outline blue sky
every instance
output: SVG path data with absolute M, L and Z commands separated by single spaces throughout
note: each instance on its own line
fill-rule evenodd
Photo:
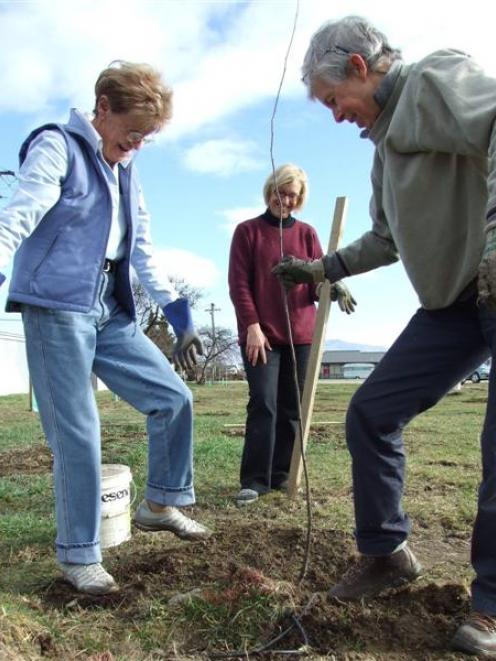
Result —
M 230 239 L 235 224 L 264 210 L 261 189 L 270 170 L 270 120 L 293 24 L 296 4 L 294 0 L 261 0 L 249 2 L 177 0 L 129 2 L 125 0 L 21 2 L 0 0 L 0 169 L 16 169 L 18 148 L 30 129 L 46 121 L 64 121 L 72 105 L 90 112 L 93 106 L 93 85 L 98 73 L 114 59 L 146 61 L 158 67 L 174 90 L 174 118 L 154 145 L 145 147 L 136 157 L 147 203 L 152 216 L 152 233 L 166 269 L 203 289 L 204 296 L 194 316 L 198 326 L 211 323 L 206 310 L 212 302 L 221 310 L 216 313 L 216 324 L 235 328 L 235 320 L 226 285 Z M 369 228 L 368 211 L 372 144 L 359 138 L 357 127 L 335 125 L 327 110 L 308 99 L 299 78 L 302 59 L 311 35 L 324 20 L 354 13 L 366 16 L 387 34 L 393 46 L 401 48 L 408 63 L 440 47 L 455 47 L 471 53 L 491 74 L 496 75 L 496 61 L 492 49 L 496 11 L 493 4 L 475 0 L 468 5 L 444 1 L 409 3 L 388 2 L 300 0 L 297 26 L 275 122 L 274 163 L 294 162 L 307 170 L 310 186 L 309 201 L 298 217 L 314 225 L 325 250 L 336 196 L 348 196 L 349 208 L 342 245 L 352 241 Z M 349 317 L 332 308 L 327 337 L 352 342 L 389 346 L 417 307 L 417 299 L 399 264 L 347 280 L 359 304 L 356 313 Z M 17 317 L 0 312 L 0 330 L 22 331 Z M 6 285 L 0 291 L 0 310 L 5 307 Z

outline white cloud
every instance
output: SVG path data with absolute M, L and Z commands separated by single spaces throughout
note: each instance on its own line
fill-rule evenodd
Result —
M 258 147 L 253 141 L 225 139 L 209 140 L 195 145 L 185 152 L 184 159 L 185 165 L 191 170 L 203 173 L 214 173 L 223 176 L 228 176 L 261 168 L 263 165 L 261 157 L 257 155 Z
M 88 111 L 93 105 L 93 86 L 97 73 L 111 61 L 119 58 L 149 62 L 160 68 L 174 88 L 174 118 L 164 135 L 170 139 L 197 132 L 200 128 L 213 126 L 223 118 L 262 99 L 275 98 L 293 25 L 296 0 L 252 2 L 190 0 L 186 2 L 140 2 L 136 0 L 39 0 L 35 2 L 2 2 L 0 9 L 0 90 L 0 110 L 52 115 L 54 104 L 77 105 Z M 496 70 L 492 50 L 495 7 L 482 0 L 472 0 L 469 13 L 463 4 L 456 6 L 446 0 L 431 1 L 419 0 L 406 21 L 403 4 L 385 2 L 372 7 L 367 0 L 335 0 L 332 7 L 318 0 L 303 0 L 300 8 L 294 41 L 288 62 L 282 95 L 306 95 L 299 79 L 301 62 L 311 35 L 325 19 L 355 12 L 367 16 L 388 35 L 393 45 L 402 47 L 407 60 L 416 59 L 433 49 L 448 46 L 464 49 L 473 54 L 493 74 Z
M 207 23 L 219 10 L 210 2 L 178 3 L 140 2 L 129 0 L 91 0 L 72 2 L 61 0 L 40 0 L 33 3 L 3 3 L 1 8 L 0 37 L 2 44 L 0 55 L 0 83 L 2 90 L 0 109 L 15 110 L 23 112 L 38 112 L 58 99 L 90 110 L 93 104 L 93 87 L 97 74 L 113 60 L 120 59 L 149 62 L 160 68 L 169 82 L 182 79 L 194 70 L 204 46 L 213 42 Z
M 174 276 L 180 279 L 184 279 L 187 283 L 194 287 L 203 288 L 214 286 L 219 280 L 221 275 L 219 270 L 212 260 L 203 257 L 188 251 L 177 249 L 159 249 L 155 251 L 157 256 L 157 262 L 162 265 L 163 272 L 169 276 Z
M 262 199 L 257 206 L 249 207 L 239 207 L 227 209 L 219 212 L 225 219 L 225 223 L 222 223 L 222 228 L 231 236 L 238 224 L 243 221 L 248 219 L 257 217 L 266 208 Z

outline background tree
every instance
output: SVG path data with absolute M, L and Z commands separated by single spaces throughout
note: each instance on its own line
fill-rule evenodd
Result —
M 197 329 L 204 345 L 205 356 L 198 356 L 198 366 L 186 375 L 189 380 L 194 380 L 198 383 L 205 383 L 207 376 L 213 380 L 225 375 L 228 369 L 238 365 L 241 359 L 236 335 L 229 329 L 224 327 L 211 327 L 205 326 Z M 160 349 L 170 360 L 175 338 L 174 333 L 160 307 L 153 301 L 139 281 L 135 281 L 132 286 L 136 304 L 137 321 L 142 330 Z M 180 297 L 187 298 L 193 310 L 204 294 L 202 290 L 192 286 L 183 279 L 169 278 Z
M 214 335 L 211 327 L 205 326 L 199 329 L 199 334 L 204 345 L 205 352 L 203 357 L 200 357 L 199 364 L 196 370 L 196 379 L 197 383 L 205 383 L 208 375 L 214 380 L 228 374 L 228 368 L 237 367 L 241 359 L 237 338 L 231 329 L 223 327 L 216 327 Z
M 172 354 L 172 348 L 175 341 L 175 336 L 159 305 L 153 301 L 139 281 L 133 282 L 133 289 L 136 305 L 137 321 L 140 327 L 143 331 L 161 350 L 166 356 L 170 358 Z M 193 310 L 203 294 L 201 289 L 193 287 L 183 279 L 172 277 L 168 277 L 181 298 L 187 299 Z

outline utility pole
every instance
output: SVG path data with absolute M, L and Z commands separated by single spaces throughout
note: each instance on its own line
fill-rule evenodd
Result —
M 211 303 L 210 307 L 204 311 L 209 313 L 211 317 L 212 335 L 212 341 L 214 344 L 216 339 L 215 332 L 215 312 L 222 310 L 220 308 L 216 308 L 214 303 Z
M 211 303 L 210 307 L 204 311 L 209 313 L 211 317 L 212 337 L 212 354 L 213 354 L 216 342 L 215 318 L 215 312 L 220 311 L 220 308 L 216 308 L 214 303 Z M 212 381 L 215 381 L 215 360 L 212 363 Z

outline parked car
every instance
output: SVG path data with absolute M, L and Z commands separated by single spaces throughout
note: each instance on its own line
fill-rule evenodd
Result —
M 366 379 L 374 369 L 375 365 L 371 363 L 347 363 L 343 365 L 343 378 L 348 379 Z
M 484 363 L 475 370 L 466 376 L 464 380 L 465 381 L 469 380 L 474 383 L 478 383 L 482 380 L 487 380 L 489 377 L 490 369 L 490 365 Z

